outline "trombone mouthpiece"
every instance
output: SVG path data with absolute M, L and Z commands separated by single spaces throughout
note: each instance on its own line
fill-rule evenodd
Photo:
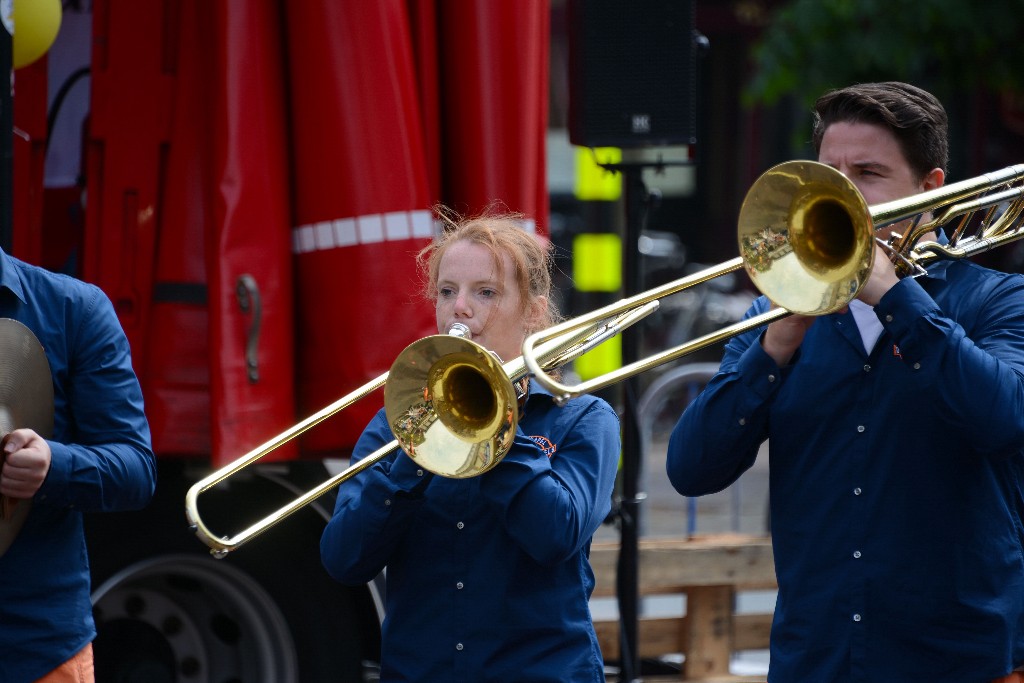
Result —
M 454 323 L 450 328 L 448 332 L 449 335 L 455 336 L 467 339 L 471 339 L 471 332 L 467 325 L 460 323 Z

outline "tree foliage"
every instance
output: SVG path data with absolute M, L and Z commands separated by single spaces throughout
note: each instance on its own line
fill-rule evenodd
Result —
M 858 82 L 885 80 L 905 80 L 928 88 L 944 99 L 978 88 L 1024 93 L 1024 0 L 790 0 L 779 5 L 753 51 L 754 70 L 745 92 L 748 103 L 771 104 L 788 95 L 807 105 L 825 90 Z

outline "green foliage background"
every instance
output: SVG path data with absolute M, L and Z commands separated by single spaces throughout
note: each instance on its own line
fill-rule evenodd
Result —
M 928 88 L 945 101 L 977 88 L 1024 93 L 1024 0 L 792 0 L 779 5 L 753 51 L 754 71 L 744 95 L 747 104 L 772 104 L 787 95 L 808 106 L 825 90 L 858 82 L 882 80 L 904 80 Z

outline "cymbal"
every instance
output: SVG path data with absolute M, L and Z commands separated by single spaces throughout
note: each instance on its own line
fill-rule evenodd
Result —
M 0 438 L 17 428 L 30 428 L 45 438 L 52 437 L 54 426 L 54 404 L 52 375 L 44 350 L 34 333 L 23 324 L 12 319 L 0 318 Z M 28 514 L 31 500 L 16 500 L 0 495 L 0 557 L 4 554 L 20 530 Z

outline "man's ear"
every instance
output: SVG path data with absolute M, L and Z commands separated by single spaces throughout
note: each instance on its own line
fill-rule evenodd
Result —
M 934 168 L 925 176 L 922 182 L 922 187 L 923 191 L 927 191 L 941 187 L 944 183 L 945 172 L 940 168 Z

